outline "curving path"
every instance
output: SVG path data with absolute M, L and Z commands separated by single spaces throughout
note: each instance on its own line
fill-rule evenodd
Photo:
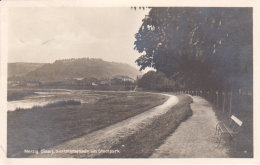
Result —
M 163 94 L 169 97 L 168 100 L 161 105 L 155 107 L 147 111 L 135 116 L 122 121 L 105 128 L 86 135 L 69 141 L 49 149 L 47 150 L 88 150 L 92 151 L 97 150 L 109 150 L 113 145 L 117 143 L 121 140 L 133 134 L 139 130 L 146 127 L 150 124 L 159 116 L 166 113 L 172 107 L 178 103 L 178 99 L 175 95 Z M 31 156 L 34 157 L 93 157 L 99 154 L 97 153 L 78 154 L 64 153 L 41 153 Z
M 156 158 L 216 158 L 223 158 L 228 157 L 227 150 L 229 149 L 224 146 L 220 145 L 218 148 L 216 142 L 216 136 L 214 135 L 215 131 L 215 127 L 217 123 L 217 119 L 213 110 L 209 102 L 202 98 L 198 96 L 193 96 L 193 103 L 191 104 L 191 108 L 193 112 L 193 115 L 179 126 L 172 135 L 169 136 L 165 141 L 165 143 L 160 146 L 154 153 L 151 157 Z

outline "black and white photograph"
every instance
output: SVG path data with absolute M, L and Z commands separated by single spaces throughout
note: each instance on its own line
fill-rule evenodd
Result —
M 7 21 L 6 56 L 6 117 L 7 141 L 6 158 L 79 158 L 83 159 L 96 158 L 173 158 L 255 158 L 254 148 L 253 101 L 254 94 L 253 81 L 253 7 L 183 6 L 148 6 L 138 5 L 118 7 L 68 6 L 19 6 L 9 7 L 5 16 Z

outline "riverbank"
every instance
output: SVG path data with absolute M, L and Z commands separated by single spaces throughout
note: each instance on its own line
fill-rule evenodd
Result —
M 96 91 L 103 92 L 101 91 L 114 92 L 114 91 L 121 92 L 129 92 L 133 90 L 134 88 L 134 86 L 130 88 L 129 88 L 122 86 L 110 86 L 87 88 L 80 87 L 74 86 L 75 87 L 67 86 L 43 86 L 41 87 L 34 87 L 30 88 L 26 87 L 8 87 L 7 94 L 7 100 L 10 101 L 22 100 L 27 97 L 30 96 L 36 96 L 38 95 L 37 92 L 46 91 L 52 91 L 50 92 L 57 91 Z
M 70 105 L 62 107 L 49 107 L 41 109 L 28 109 L 21 111 L 8 112 L 8 130 L 7 134 L 8 142 L 8 157 L 26 157 L 31 154 L 24 153 L 24 149 L 33 150 L 45 149 L 65 142 L 69 140 L 95 131 L 134 116 L 163 103 L 168 97 L 157 94 L 138 92 L 109 92 L 109 97 L 103 97 L 94 103 L 75 105 Z M 102 94 L 108 93 L 103 91 Z
M 96 156 L 98 158 L 106 157 L 107 158 L 147 158 L 151 156 L 159 146 L 163 144 L 166 138 L 177 129 L 180 124 L 191 116 L 192 112 L 190 106 L 192 100 L 189 96 L 185 95 L 177 95 L 178 100 L 177 104 L 169 108 L 167 112 L 156 117 L 148 124 L 144 127 L 141 128 L 135 133 L 130 136 L 120 139 L 119 143 L 115 144 L 110 148 L 113 150 L 119 149 L 121 153 L 111 154 L 104 154 Z M 169 156 L 165 155 L 166 157 L 170 158 Z

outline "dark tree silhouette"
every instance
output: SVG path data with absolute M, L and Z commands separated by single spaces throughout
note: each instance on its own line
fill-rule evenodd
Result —
M 141 27 L 136 35 L 135 48 L 139 53 L 144 53 L 136 61 L 142 70 L 148 67 L 152 67 L 159 71 L 164 73 L 169 77 L 176 80 L 182 81 L 186 88 L 222 89 L 239 88 L 243 87 L 252 88 L 252 8 L 151 8 L 149 13 L 143 20 Z
M 152 71 L 150 71 L 146 73 L 142 78 L 138 80 L 138 86 L 144 89 L 150 90 L 151 89 L 161 91 L 168 91 L 172 89 L 177 85 L 173 80 L 169 80 L 165 75 L 164 73 Z

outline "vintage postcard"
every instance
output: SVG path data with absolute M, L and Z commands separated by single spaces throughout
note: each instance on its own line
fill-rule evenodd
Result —
M 257 13 L 259 9 L 255 1 L 234 3 L 226 3 L 214 1 L 203 3 L 196 1 L 177 3 L 157 2 L 125 3 L 113 1 L 109 2 L 55 1 L 4 1 L 1 5 L 1 113 L 1 159 L 4 164 L 44 161 L 53 161 L 101 163 L 122 163 L 139 161 L 143 163 L 203 163 L 218 163 L 225 162 L 258 163 L 257 128 L 256 122 L 258 113 L 256 112 L 257 96 L 256 88 L 257 72 L 256 41 Z

